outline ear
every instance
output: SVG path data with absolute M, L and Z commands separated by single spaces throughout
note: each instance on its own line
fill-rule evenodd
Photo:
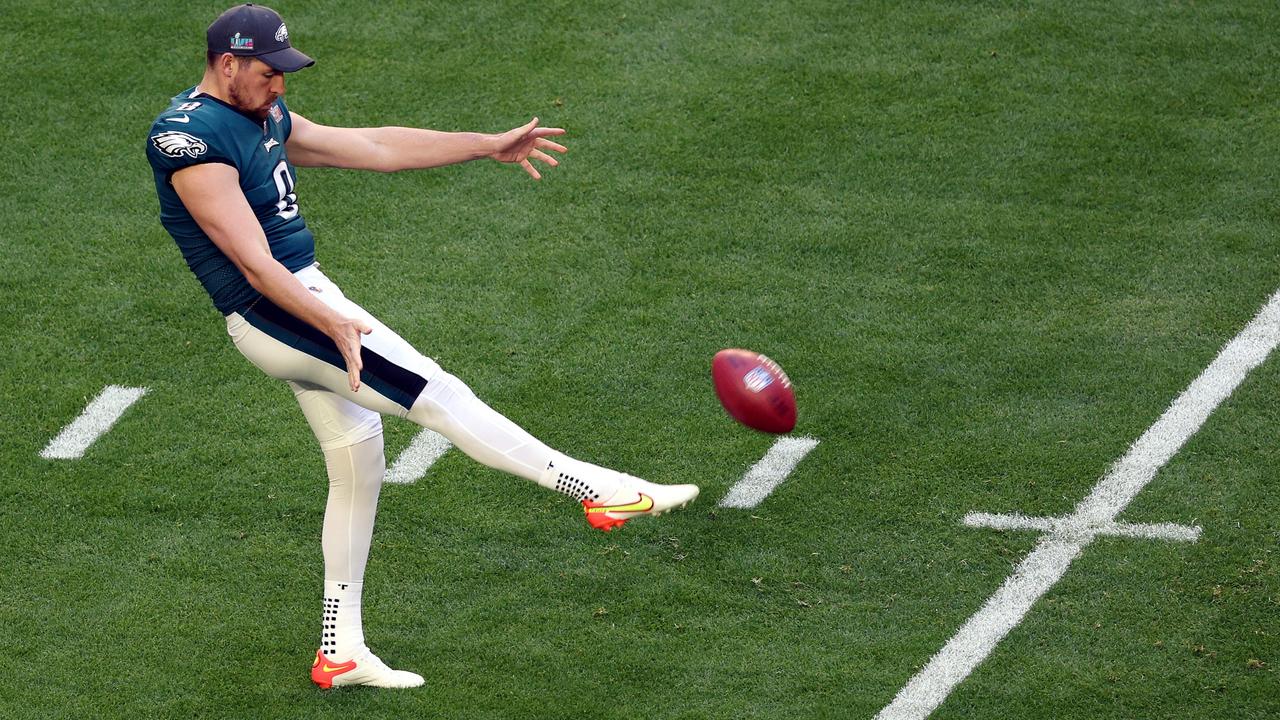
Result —
M 237 63 L 235 56 L 230 53 L 224 53 L 218 58 L 217 66 L 220 74 L 227 78 L 231 78 L 234 74 L 234 69 Z

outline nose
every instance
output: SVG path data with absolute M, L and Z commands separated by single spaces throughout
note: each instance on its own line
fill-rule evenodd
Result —
M 284 74 L 282 73 L 273 76 L 270 91 L 277 96 L 281 96 L 285 94 L 285 83 Z

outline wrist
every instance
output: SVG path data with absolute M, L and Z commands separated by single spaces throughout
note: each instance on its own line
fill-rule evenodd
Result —
M 495 134 L 478 134 L 477 142 L 478 148 L 477 159 L 482 158 L 495 158 L 500 149 L 500 136 Z
M 321 308 L 320 313 L 318 328 L 328 336 L 333 337 L 341 331 L 341 325 L 348 320 L 335 310 L 322 302 L 319 304 Z

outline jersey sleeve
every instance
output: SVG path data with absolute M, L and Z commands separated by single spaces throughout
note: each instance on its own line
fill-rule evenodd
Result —
M 221 163 L 236 166 L 230 150 L 215 131 L 204 124 L 196 122 L 190 117 L 187 122 L 175 122 L 163 116 L 150 129 L 146 148 L 148 160 L 155 171 L 167 177 L 184 168 L 205 163 Z
M 292 125 L 292 118 L 283 98 L 277 98 L 275 107 L 279 107 L 280 117 L 279 123 L 283 133 L 283 139 L 286 143 L 291 135 Z

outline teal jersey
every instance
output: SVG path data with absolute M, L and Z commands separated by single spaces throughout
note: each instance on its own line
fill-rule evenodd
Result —
M 150 128 L 146 150 L 153 172 L 160 205 L 160 220 L 177 244 L 187 264 L 224 315 L 247 310 L 261 297 L 230 259 L 211 241 L 186 209 L 170 182 L 175 171 L 202 163 L 224 163 L 238 169 L 240 187 L 263 230 L 273 257 L 292 272 L 315 263 L 314 239 L 299 210 L 295 189 L 296 174 L 286 155 L 285 144 L 291 131 L 291 118 L 282 98 L 271 105 L 266 121 L 260 121 L 211 96 L 195 92 L 194 86 L 174 97 Z

